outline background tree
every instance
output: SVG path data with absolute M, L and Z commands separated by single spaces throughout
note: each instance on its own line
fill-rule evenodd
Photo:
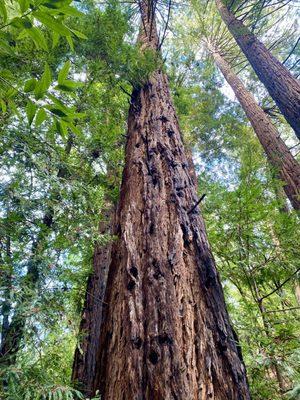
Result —
M 216 0 L 216 4 L 221 15 L 228 28 L 247 58 L 259 78 L 265 86 L 269 93 L 276 103 L 280 110 L 299 138 L 300 138 L 300 108 L 299 104 L 300 90 L 300 85 L 296 78 L 290 73 L 288 69 L 275 58 L 270 52 L 243 23 L 240 19 L 238 19 L 230 9 L 234 10 L 236 7 L 238 11 L 243 7 L 247 7 L 247 1 L 241 5 L 239 1 L 228 2 L 229 6 L 221 0 Z M 261 8 L 266 7 L 264 4 Z M 251 11 L 248 10 L 246 14 Z
M 53 30 L 44 24 L 33 22 L 45 37 L 49 51 L 38 49 L 30 37 L 16 39 L 22 28 L 8 28 L 14 33 L 11 43 L 15 56 L 2 52 L 1 71 L 9 70 L 13 73 L 9 80 L 19 91 L 13 98 L 19 117 L 8 104 L 8 85 L 1 81 L 1 93 L 7 109 L 0 116 L 1 135 L 0 288 L 1 325 L 7 326 L 16 311 L 16 306 L 26 286 L 24 281 L 33 242 L 42 229 L 46 234 L 35 259 L 39 269 L 39 279 L 30 304 L 25 302 L 20 313 L 26 317 L 24 334 L 13 365 L 0 368 L 1 381 L 7 382 L 0 390 L 0 397 L 11 400 L 38 399 L 76 399 L 84 396 L 70 387 L 74 348 L 81 354 L 86 332 L 78 332 L 86 289 L 86 279 L 93 274 L 92 260 L 95 247 L 110 243 L 111 236 L 99 234 L 99 221 L 104 221 L 108 205 L 117 201 L 126 139 L 126 120 L 132 83 L 142 81 L 154 68 L 152 57 L 142 57 L 135 43 L 139 12 L 139 6 L 116 2 L 106 4 L 89 2 L 73 3 L 83 14 L 75 16 L 50 15 L 69 28 L 84 32 L 87 39 L 76 38 L 73 33 L 73 51 L 63 34 L 53 49 Z M 191 32 L 182 42 L 186 14 L 191 22 L 196 22 L 188 5 L 172 3 L 172 13 L 168 20 L 168 8 L 159 7 L 158 18 L 169 21 L 162 46 L 164 67 L 169 76 L 170 87 L 186 146 L 192 150 L 199 183 L 198 200 L 206 193 L 206 197 L 201 203 L 207 224 L 209 238 L 216 256 L 230 316 L 240 339 L 253 398 L 262 399 L 297 398 L 299 360 L 297 292 L 300 277 L 297 273 L 299 223 L 282 196 L 282 184 L 273 176 L 244 115 L 215 66 L 200 49 L 194 52 Z M 273 7 L 262 9 L 263 18 L 257 18 L 255 30 L 276 56 L 297 75 L 297 29 L 294 9 Z M 259 103 L 269 115 L 294 156 L 298 159 L 298 146 L 270 98 L 239 52 L 234 50 L 230 64 Z M 40 125 L 36 124 L 37 112 L 29 128 L 25 109 L 29 98 L 41 108 L 54 103 L 49 94 L 54 96 L 68 109 L 67 113 L 85 113 L 84 117 L 71 120 L 75 128 L 59 129 L 57 122 L 65 118 L 46 111 L 47 117 Z M 44 73 L 46 62 L 51 70 L 51 83 L 42 100 L 35 100 L 34 92 L 24 92 L 24 83 L 32 78 L 39 80 Z M 56 90 L 58 74 L 67 61 L 71 62 L 66 80 L 85 84 L 68 91 Z M 268 296 L 262 300 L 270 332 L 268 338 L 264 330 L 257 300 L 250 292 L 255 280 L 260 297 Z M 54 209 L 53 225 L 47 229 L 41 224 L 42 218 L 48 208 Z M 281 394 L 274 367 L 275 362 L 284 381 L 286 393 Z M 251 286 L 247 281 L 244 270 L 247 257 L 250 261 Z M 69 157 L 64 152 L 70 135 L 73 142 Z M 56 176 L 60 168 L 66 171 L 65 178 Z M 108 166 L 116 172 L 107 177 Z M 248 255 L 240 261 L 238 252 Z

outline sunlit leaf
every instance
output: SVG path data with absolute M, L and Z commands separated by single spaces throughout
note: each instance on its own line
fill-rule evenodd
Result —
M 3 113 L 6 113 L 7 109 L 7 107 L 5 101 L 2 99 L 0 99 L 0 105 Z
M 66 80 L 60 84 L 55 87 L 55 89 L 56 89 L 67 92 L 72 92 L 77 90 L 78 88 L 83 86 L 85 84 L 81 82 L 77 82 Z
M 48 49 L 47 43 L 45 38 L 43 34 L 40 29 L 33 27 L 31 27 L 31 28 L 27 30 L 28 35 L 32 38 L 37 48 L 43 49 L 43 50 L 47 51 Z
M 52 34 L 52 47 L 53 49 L 58 45 L 60 37 L 60 34 L 55 31 L 53 31 Z
M 34 90 L 37 83 L 36 79 L 32 78 L 33 79 L 30 79 L 26 81 L 24 87 L 24 91 L 27 92 L 25 93 L 30 92 Z
M 71 64 L 72 63 L 68 60 L 64 65 L 59 72 L 58 77 L 58 83 L 61 84 L 65 81 L 69 72 Z
M 38 127 L 47 119 L 47 115 L 46 111 L 42 108 L 40 108 L 36 114 L 35 122 L 35 126 Z
M 40 80 L 38 81 L 34 90 L 35 98 L 37 99 L 41 99 L 45 94 L 50 86 L 52 77 L 51 76 L 51 71 L 48 65 L 49 64 L 45 64 L 45 69 L 43 74 Z
M 37 19 L 47 27 L 61 35 L 66 36 L 70 35 L 70 32 L 68 28 L 62 23 L 50 15 L 45 12 L 39 11 L 35 11 L 33 14 L 36 19 Z
M 4 1 L 0 1 L 0 15 L 2 16 L 4 23 L 7 21 L 7 17 L 8 17 L 6 8 L 5 3 Z
M 21 13 L 23 13 L 29 8 L 29 4 L 30 4 L 29 0 L 18 0 L 19 5 L 20 7 Z
M 36 104 L 29 100 L 27 103 L 26 108 L 26 112 L 29 125 L 31 125 L 35 116 L 35 115 L 37 108 Z
M 71 50 L 74 52 L 74 45 L 71 35 L 67 35 L 66 38 L 67 41 Z
M 76 36 L 79 38 L 84 39 L 88 39 L 88 37 L 84 34 L 81 32 L 74 29 L 70 29 L 75 35 Z

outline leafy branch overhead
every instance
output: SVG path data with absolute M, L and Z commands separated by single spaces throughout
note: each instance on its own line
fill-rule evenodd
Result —
M 285 98 L 287 106 L 297 108 L 297 78 L 299 74 L 299 11 L 295 0 L 79 0 L 0 0 L 0 398 L 4 400 L 84 400 L 187 399 L 248 400 L 250 395 L 254 400 L 299 400 L 300 260 L 299 210 L 300 204 L 300 142 L 276 102 Z M 265 87 L 266 74 L 275 94 Z
M 71 17 L 79 17 L 83 14 L 76 8 L 71 5 L 71 1 L 67 0 L 60 1 L 52 0 L 31 2 L 26 0 L 1 2 L 0 13 L 2 20 L 0 28 L 0 53 L 16 62 L 22 63 L 24 45 L 31 40 L 37 54 L 48 53 L 59 44 L 61 38 L 66 38 L 72 52 L 74 50 L 74 40 L 88 39 L 84 34 L 67 26 L 67 19 Z M 82 82 L 66 79 L 72 63 L 67 61 L 58 71 L 58 81 L 56 85 L 53 79 L 53 72 L 46 61 L 42 74 L 36 73 L 23 84 L 17 81 L 12 73 L 4 68 L 0 69 L 0 79 L 1 83 L 0 102 L 2 113 L 11 113 L 22 119 L 25 109 L 29 125 L 35 120 L 35 126 L 39 127 L 44 121 L 49 122 L 53 121 L 56 125 L 59 132 L 65 136 L 68 128 L 77 133 L 76 120 L 83 117 L 72 105 L 74 97 L 73 92 L 83 86 Z M 65 94 L 70 92 L 71 96 Z

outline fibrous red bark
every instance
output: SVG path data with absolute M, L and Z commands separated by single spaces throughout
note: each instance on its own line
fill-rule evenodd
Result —
M 234 15 L 227 7 L 222 0 L 215 0 L 218 9 L 223 20 L 239 46 L 247 58 L 260 80 L 264 85 L 287 121 L 294 130 L 300 140 L 300 83 L 289 71 L 283 64 L 279 62 L 256 36 L 246 28 L 242 21 L 238 20 Z
M 269 163 L 274 169 L 276 173 L 283 183 L 283 188 L 294 209 L 300 210 L 300 165 L 293 156 L 284 142 L 280 137 L 279 133 L 269 117 L 257 103 L 253 96 L 245 87 L 242 82 L 230 67 L 230 66 L 218 50 L 211 47 L 210 49 L 216 63 L 234 92 L 249 120 L 267 156 Z
M 72 381 L 76 387 L 82 391 L 86 396 L 91 396 L 93 392 L 94 379 L 96 371 L 96 358 L 99 351 L 99 344 L 101 328 L 103 307 L 108 271 L 111 260 L 111 254 L 112 240 L 109 240 L 104 244 L 97 243 L 94 250 L 92 272 L 88 278 L 84 304 L 79 331 L 79 342 L 76 348 L 74 358 L 72 373 Z M 113 230 L 114 212 L 114 207 L 110 206 L 104 214 L 103 219 L 100 223 L 99 228 L 99 234 L 110 236 Z
M 112 258 L 108 277 L 94 390 L 99 389 L 103 400 L 146 399 L 150 400 L 216 399 L 221 400 L 250 399 L 245 371 L 233 330 L 230 325 L 221 285 L 207 239 L 204 223 L 196 204 L 198 199 L 194 182 L 191 176 L 175 112 L 170 96 L 167 77 L 161 70 L 157 70 L 145 83 L 133 91 L 129 116 L 125 166 L 117 215 L 116 234 L 118 238 L 113 245 Z M 158 41 L 154 21 L 145 1 L 142 5 L 143 28 L 140 39 L 143 48 L 157 49 Z

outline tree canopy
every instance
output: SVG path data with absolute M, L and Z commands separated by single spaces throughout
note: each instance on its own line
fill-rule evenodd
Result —
M 136 41 L 140 15 L 139 2 L 83 0 L 1 0 L 0 5 L 0 272 L 1 345 L 10 330 L 18 328 L 18 339 L 11 344 L 13 351 L 0 359 L 0 397 L 9 400 L 71 400 L 86 398 L 71 380 L 73 358 L 76 347 L 81 351 L 79 327 L 88 277 L 91 273 L 94 247 L 114 241 L 114 235 L 99 232 L 99 224 L 105 220 L 108 206 L 118 204 L 127 132 L 127 120 L 132 91 L 142 85 L 158 66 L 167 73 L 186 149 L 192 153 L 197 175 L 198 191 L 209 239 L 221 278 L 231 322 L 239 338 L 253 399 L 300 399 L 300 334 L 300 253 L 299 212 L 293 209 L 283 190 L 284 183 L 268 160 L 244 112 L 211 56 L 206 44 L 210 41 L 221 50 L 233 71 L 237 74 L 271 120 L 296 161 L 300 162 L 298 139 L 229 32 L 213 1 L 154 1 L 162 52 L 160 56 L 151 51 L 142 52 Z M 299 74 L 299 8 L 294 0 L 225 0 L 225 4 L 297 79 Z

